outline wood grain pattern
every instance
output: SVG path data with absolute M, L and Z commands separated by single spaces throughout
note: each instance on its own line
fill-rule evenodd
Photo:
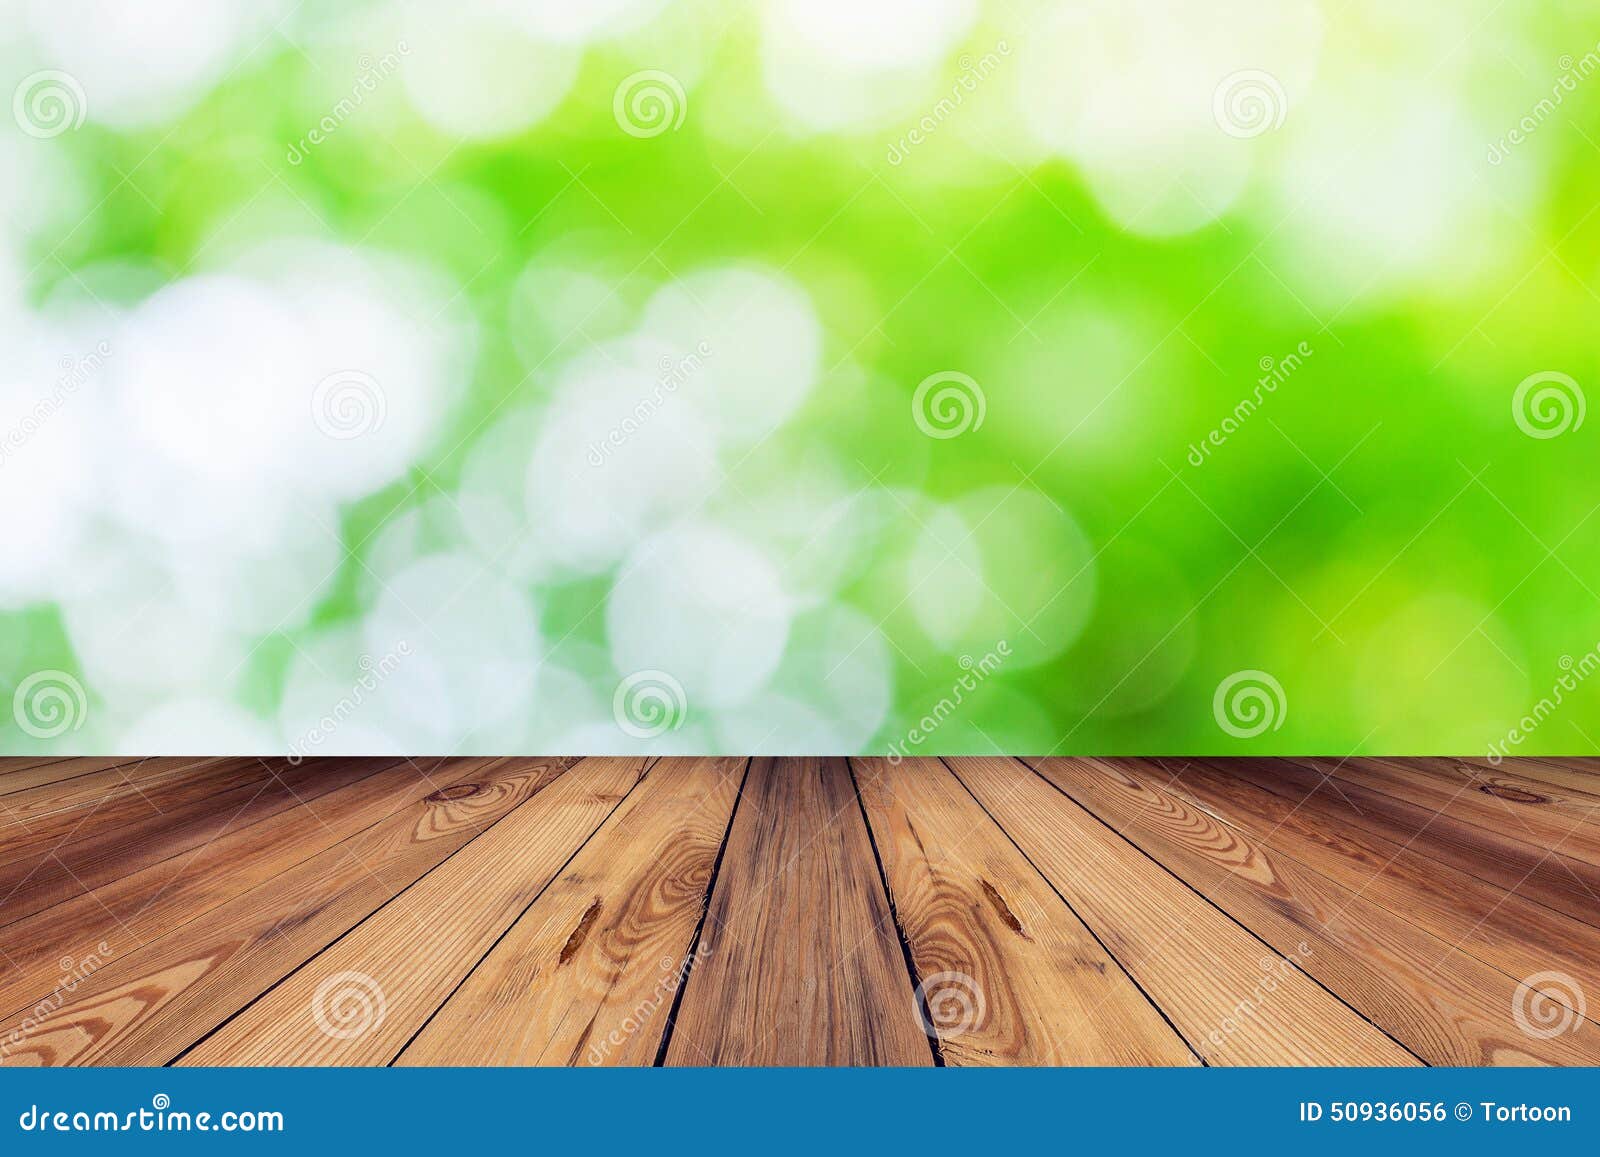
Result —
M 286 813 L 227 836 L 192 853 L 166 860 L 4 927 L 1 959 L 10 967 L 0 972 L 0 1016 L 16 1011 L 53 989 L 60 974 L 59 960 L 81 957 L 92 946 L 105 941 L 113 955 L 124 956 L 169 932 L 199 918 L 228 901 L 394 814 L 442 786 L 421 772 L 438 770 L 446 761 L 406 761 Z
M 11 1052 L 13 1061 L 59 1064 L 163 1065 L 235 1011 L 560 775 L 565 765 L 559 761 L 471 760 L 452 764 L 442 786 L 417 796 L 383 820 L 220 906 L 203 921 L 193 921 L 131 953 L 120 953 L 72 990 L 69 998 Z M 319 1020 L 310 1004 L 295 1009 L 295 1018 L 323 1026 L 338 1022 L 342 1006 L 329 1000 Z M 23 1026 L 20 1020 L 0 1026 L 0 1041 Z
M 1342 761 L 1296 760 L 1343 782 L 1363 786 L 1492 831 L 1504 832 L 1525 843 L 1553 850 L 1591 865 L 1600 865 L 1600 827 L 1584 822 L 1593 817 L 1593 804 L 1556 790 L 1531 788 L 1527 784 L 1499 790 L 1466 775 L 1440 776 L 1425 769 L 1425 765 L 1378 758 Z
M 57 845 L 44 854 L 0 866 L 0 927 L 147 867 L 203 847 L 233 832 L 322 796 L 399 762 L 392 759 L 338 759 L 285 767 L 263 780 L 170 808 L 111 831 L 101 831 Z
M 1600 930 L 1510 894 L 1467 874 L 1434 862 L 1407 848 L 1358 831 L 1339 831 L 1321 821 L 1316 813 L 1199 761 L 1184 760 L 1169 787 L 1182 793 L 1216 817 L 1276 850 L 1335 880 L 1414 925 L 1496 967 L 1514 979 L 1545 976 L 1556 970 L 1579 981 L 1579 991 L 1600 991 Z M 1582 999 L 1566 983 L 1535 983 L 1553 999 L 1581 1011 Z
M 1130 760 L 1054 759 L 1040 762 L 1038 770 L 1080 804 L 1099 815 L 1284 954 L 1293 956 L 1308 972 L 1429 1064 L 1593 1064 L 1600 1059 L 1600 1031 L 1586 1021 L 1574 1033 L 1543 1039 L 1520 1030 L 1510 1013 L 1518 1004 L 1517 983 L 1349 890 L 1231 829 L 1164 786 L 1171 775 L 1155 765 Z
M 691 945 L 703 915 L 717 853 L 726 834 L 747 760 L 667 758 L 653 765 L 647 777 L 603 824 L 568 867 L 520 917 L 398 1059 L 405 1065 L 652 1065 L 665 1034 L 673 999 L 689 967 Z
M 952 1065 L 1179 1065 L 1196 1063 L 1195 1055 L 1107 951 L 964 788 L 937 759 L 854 761 L 862 800 L 918 977 L 926 1021 L 939 1035 L 944 1061 Z
M 1360 785 L 1336 779 L 1302 763 L 1285 760 L 1222 759 L 1209 761 L 1243 780 L 1286 797 L 1298 806 L 1310 808 L 1322 815 L 1332 831 L 1367 831 L 1413 850 L 1427 858 L 1485 880 L 1499 888 L 1591 925 L 1600 926 L 1600 869 L 1548 848 L 1520 842 L 1510 834 L 1478 826 Z
M 1105 825 L 1037 776 L 1019 776 L 1015 760 L 971 757 L 950 760 L 954 773 L 1027 851 L 1030 859 L 1083 918 L 1099 931 L 1108 948 L 1209 1065 L 1411 1065 L 1417 1059 L 1267 945 Z
M 183 1058 L 184 1065 L 247 1064 L 390 1064 L 471 970 L 644 775 L 646 760 L 631 757 L 586 759 L 413 885 Z M 384 1014 L 353 1034 L 332 1033 L 306 1009 L 337 1006 L 339 993 L 353 979 L 357 989 L 382 993 Z
M 752 764 L 700 941 L 704 956 L 688 977 L 668 1045 L 665 1062 L 672 1065 L 930 1065 L 933 1055 L 914 1008 L 914 994 L 845 760 L 757 758 Z
M 216 795 L 244 784 L 261 783 L 271 776 L 275 764 L 253 757 L 211 761 L 184 759 L 142 761 L 5 796 L 4 816 L 0 816 L 0 865 L 41 855 L 70 840 L 119 829 L 195 800 Z M 163 801 L 159 806 L 151 792 Z
M 25 757 L 0 763 L 0 1065 L 13 1064 L 1196 1064 L 1593 1064 L 1600 1060 L 1600 862 L 1600 760 L 1557 758 L 1034 760 L 982 757 L 891 764 L 884 760 L 479 758 L 258 760 Z
M 64 758 L 41 760 L 12 758 L 0 760 L 0 816 L 5 806 L 5 796 L 43 785 L 54 784 L 83 775 L 101 771 L 131 761 L 100 758 Z

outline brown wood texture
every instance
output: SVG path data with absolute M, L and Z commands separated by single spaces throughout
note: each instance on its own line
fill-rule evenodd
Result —
M 1038 770 L 1071 797 L 1118 829 L 1285 955 L 1294 954 L 1306 971 L 1429 1064 L 1593 1064 L 1600 1060 L 1600 1034 L 1590 1022 L 1578 1022 L 1577 1031 L 1546 1037 L 1524 1031 L 1511 1014 L 1519 1003 L 1518 982 L 1339 884 L 1219 820 L 1167 787 L 1174 774 L 1151 762 L 1070 758 L 1043 760 Z
M 690 972 L 669 1040 L 665 1062 L 676 1065 L 929 1065 L 934 1057 L 914 1006 L 914 993 L 848 768 L 843 759 L 757 759 L 752 765 L 701 936 L 702 961 Z
M 1194 1053 L 1117 962 L 947 768 L 936 759 L 912 759 L 894 765 L 886 759 L 854 760 L 860 793 L 916 973 L 924 1023 L 937 1033 L 947 1065 L 1176 1065 L 1196 1063 Z
M 1555 758 L 1017 759 L 472 758 L 260 760 L 28 758 L 0 761 L 0 1064 L 1164 1064 L 1594 1064 L 1600 1061 L 1600 760 Z
M 0 866 L 0 926 L 81 894 L 145 867 L 203 848 L 232 832 L 323 796 L 400 761 L 391 759 L 331 759 L 325 762 L 277 768 L 268 778 L 145 816 L 121 829 L 101 831 L 60 843 L 40 854 Z
M 690 952 L 703 915 L 717 853 L 725 839 L 747 760 L 666 758 L 652 766 L 646 779 L 602 826 L 557 880 L 527 909 L 399 1058 L 405 1065 L 635 1065 L 652 1063 L 664 1038 L 673 999 L 691 963 Z
M 119 953 L 73 989 L 66 1001 L 26 1043 L 26 1052 L 48 1063 L 165 1064 L 276 980 L 316 953 L 558 776 L 564 766 L 546 761 L 468 760 L 450 766 L 441 786 L 417 776 L 421 788 L 389 816 L 217 908 L 205 919 L 188 923 L 129 953 Z M 0 1024 L 0 1041 L 19 1026 L 13 1022 Z
M 1417 1059 L 1301 970 L 1294 956 L 1278 953 L 1128 841 L 1038 777 L 1018 777 L 1010 759 L 973 757 L 950 760 L 957 776 L 1021 846 L 1077 913 L 1099 930 L 1109 950 L 1208 1064 L 1409 1065 Z
M 67 841 L 124 828 L 139 821 L 159 816 L 190 801 L 208 798 L 244 784 L 264 783 L 277 767 L 287 766 L 287 761 L 271 762 L 252 757 L 210 761 L 187 759 L 149 760 L 115 767 L 54 784 L 44 785 L 4 797 L 5 810 L 0 819 L 0 865 L 44 853 Z
M 1340 883 L 1452 946 L 1467 952 L 1517 979 L 1554 973 L 1575 978 L 1577 986 L 1534 983 L 1552 999 L 1582 1012 L 1581 992 L 1600 991 L 1600 930 L 1488 885 L 1474 876 L 1427 859 L 1409 848 L 1359 832 L 1336 831 L 1317 818 L 1316 813 L 1198 761 L 1184 760 L 1170 786 L 1225 822 Z
M 585 760 L 391 900 L 361 926 L 329 948 L 185 1057 L 184 1064 L 389 1064 L 474 967 L 641 779 L 646 761 L 638 758 L 598 758 Z M 341 1015 L 351 995 L 382 1008 L 382 1016 L 372 1013 L 359 1032 L 343 1032 Z

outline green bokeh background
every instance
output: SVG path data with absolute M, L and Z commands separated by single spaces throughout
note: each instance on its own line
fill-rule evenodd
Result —
M 1596 380 L 1600 83 L 1584 78 L 1501 164 L 1487 152 L 1564 74 L 1558 61 L 1593 51 L 1600 10 L 1588 5 L 1423 6 L 1410 33 L 1374 45 L 1385 23 L 1372 5 L 1324 13 L 1315 79 L 1292 87 L 1283 126 L 1246 141 L 1219 135 L 1204 148 L 1249 150 L 1249 176 L 1220 212 L 1176 232 L 1139 228 L 1110 211 L 1085 163 L 1032 148 L 997 156 L 978 139 L 1019 117 L 1000 78 L 990 105 L 960 111 L 897 166 L 884 151 L 916 117 L 822 133 L 792 122 L 762 97 L 762 19 L 740 5 L 680 5 L 623 37 L 585 45 L 576 81 L 552 113 L 524 131 L 475 140 L 445 132 L 410 106 L 399 74 L 297 165 L 285 154 L 355 75 L 354 52 L 382 52 L 395 38 L 386 12 L 301 9 L 171 116 L 134 128 L 88 122 L 52 140 L 19 139 L 17 149 L 52 150 L 70 175 L 60 205 L 17 238 L 20 298 L 39 310 L 86 287 L 121 308 L 249 243 L 303 235 L 409 258 L 445 273 L 478 331 L 470 378 L 405 476 L 341 508 L 337 534 L 349 555 L 303 620 L 257 639 L 229 685 L 208 690 L 260 721 L 275 720 L 303 637 L 360 620 L 371 604 L 367 561 L 385 529 L 455 493 L 475 445 L 500 415 L 549 401 L 557 371 L 614 309 L 629 317 L 657 288 L 706 265 L 756 262 L 803 287 L 824 330 L 821 371 L 801 410 L 752 454 L 727 453 L 714 511 L 736 524 L 745 492 L 806 485 L 799 465 L 820 454 L 857 486 L 918 499 L 891 502 L 831 600 L 876 622 L 887 640 L 889 708 L 864 750 L 886 750 L 953 691 L 972 648 L 940 644 L 907 615 L 908 553 L 934 510 L 978 494 L 1040 494 L 1077 524 L 1094 561 L 1074 579 L 1087 610 L 1080 630 L 1043 664 L 999 667 L 919 748 L 924 752 L 1485 752 L 1600 644 L 1600 490 L 1593 419 L 1548 439 L 1527 435 L 1512 412 L 1517 384 L 1539 372 L 1562 372 L 1588 391 Z M 1352 103 L 1350 140 L 1377 142 L 1405 112 L 1358 102 L 1377 57 L 1396 92 L 1454 107 L 1480 135 L 1439 179 L 1475 212 L 1439 208 L 1448 255 L 1358 277 L 1325 268 L 1327 224 L 1272 195 L 1310 108 Z M 47 739 L 0 727 L 3 751 L 116 750 L 149 703 L 109 701 L 55 606 L 46 598 L 0 611 L 0 658 L 13 686 L 43 668 L 70 672 L 87 692 L 84 726 Z M 615 297 L 579 331 L 517 335 L 517 278 L 548 254 L 565 254 L 608 279 Z M 604 652 L 612 569 L 529 587 L 544 640 Z M 619 80 L 647 66 L 684 73 L 683 125 L 643 140 L 619 129 L 612 103 Z M 912 418 L 917 383 L 946 369 L 970 375 L 985 393 L 984 424 L 951 439 L 929 439 Z M 1246 739 L 1219 727 L 1212 696 L 1240 670 L 1268 671 L 1284 690 L 1273 728 Z M 1600 686 L 1580 683 L 1513 753 L 1596 751 Z M 924 76 L 947 90 L 959 53 L 1033 44 L 1016 10 L 990 5 Z M 1254 392 L 1264 358 L 1278 362 L 1302 343 L 1313 352 L 1198 466 L 1190 451 Z M 1023 585 L 1038 548 L 1025 521 L 985 541 L 992 586 Z M 715 724 L 644 743 L 618 732 L 615 749 L 723 741 Z M 1393 188 L 1352 181 L 1348 199 L 1403 197 L 1414 174 L 1393 172 Z M 5 56 L 16 76 L 51 63 L 21 36 Z M 574 663 L 604 705 L 622 672 Z M 680 66 L 684 28 L 703 31 L 694 71 Z M 995 637 L 1022 640 L 1031 628 L 1016 615 Z M 532 749 L 561 739 L 535 728 L 522 739 Z M 465 732 L 464 749 L 504 742 Z

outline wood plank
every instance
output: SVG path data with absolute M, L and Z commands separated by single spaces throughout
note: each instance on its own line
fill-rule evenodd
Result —
M 38 856 L 0 866 L 0 927 L 167 859 L 191 851 L 308 800 L 315 799 L 397 763 L 397 759 L 328 758 L 283 767 L 263 781 L 251 783 L 138 820 L 116 830 L 96 832 L 58 846 Z
M 665 1062 L 672 1065 L 930 1065 L 934 1057 L 914 1007 L 914 992 L 845 760 L 758 758 L 752 764 L 701 935 L 702 958 L 687 979 L 668 1042 Z
M 894 764 L 883 758 L 854 761 L 863 806 L 886 876 L 895 914 L 908 943 L 924 1007 L 924 1022 L 936 1031 L 946 1065 L 1192 1065 L 1196 1055 L 1112 956 L 967 791 L 938 759 L 913 759 Z M 1011 763 L 1012 772 L 1036 779 L 1029 770 Z
M 416 798 L 397 812 L 137 952 L 119 956 L 73 990 L 68 1000 L 40 1024 L 16 1022 L 0 1027 L 0 1042 L 20 1028 L 28 1029 L 10 1051 L 13 1063 L 145 1065 L 166 1063 L 240 1007 L 479 834 L 564 772 L 563 760 L 479 759 L 452 762 L 442 788 Z M 309 1007 L 300 1007 L 295 1015 L 310 1021 Z
M 204 799 L 241 786 L 265 781 L 276 767 L 288 766 L 286 760 L 268 762 L 257 757 L 234 758 L 153 760 L 78 777 L 61 784 L 46 785 L 5 797 L 5 816 L 0 819 L 0 865 L 42 855 L 69 840 L 120 829 L 195 800 Z
M 88 947 L 105 941 L 114 955 L 125 955 L 251 889 L 438 790 L 441 784 L 429 776 L 449 766 L 450 760 L 406 761 L 305 805 L 229 835 L 189 854 L 166 860 L 4 927 L 0 936 L 0 1017 L 32 1004 L 52 989 L 60 975 L 59 960 L 81 956 Z
M 1122 837 L 1018 762 L 1008 758 L 973 757 L 950 760 L 950 767 L 1178 1029 L 1193 1048 L 1211 1065 L 1415 1065 L 1418 1059 L 1305 974 L 1293 959 L 1279 954 Z
M 1310 758 L 1293 760 L 1346 782 L 1357 784 L 1544 849 L 1557 850 L 1571 858 L 1600 867 L 1600 828 L 1584 822 L 1592 815 L 1592 806 L 1581 799 L 1553 790 L 1511 790 L 1500 793 L 1482 791 L 1468 776 L 1441 777 L 1404 761 L 1362 757 L 1342 761 Z
M 1313 768 L 1286 760 L 1223 758 L 1208 761 L 1256 785 L 1320 812 L 1337 829 L 1369 832 L 1592 926 L 1600 926 L 1600 868 L 1508 836 L 1352 783 L 1336 780 Z
M 1438 757 L 1416 757 L 1399 760 L 1383 760 L 1385 765 L 1402 767 L 1436 777 L 1453 786 L 1467 785 L 1474 791 L 1495 800 L 1516 804 L 1536 804 L 1560 813 L 1563 822 L 1569 821 L 1600 826 L 1600 794 L 1596 794 L 1597 783 L 1590 777 L 1587 783 L 1565 774 L 1558 767 L 1524 760 L 1506 761 L 1498 767 L 1477 765 L 1470 761 Z M 1574 784 L 1562 785 L 1558 780 L 1573 778 Z
M 638 758 L 587 759 L 411 887 L 184 1056 L 183 1065 L 257 1064 L 350 1065 L 389 1064 L 645 774 L 646 760 Z M 363 995 L 382 1002 L 383 1013 L 348 1031 L 338 1022 L 342 1000 Z M 323 1019 L 305 1016 L 307 1009 L 327 1008 Z
M 691 965 L 690 950 L 705 909 L 717 854 L 727 833 L 747 759 L 663 758 L 584 846 L 566 870 L 531 905 L 398 1058 L 402 1065 L 651 1065 L 667 1028 L 672 1001 Z
M 1512 978 L 1547 977 L 1554 969 L 1575 978 L 1584 991 L 1600 991 L 1600 931 L 1428 858 L 1411 849 L 1338 824 L 1311 807 L 1302 807 L 1201 760 L 1173 761 L 1178 774 L 1167 786 L 1266 847 L 1295 859 L 1452 945 L 1503 971 Z M 1551 999 L 1583 1012 L 1581 999 L 1565 983 L 1535 982 Z
M 57 758 L 45 760 L 23 759 L 0 759 L 0 810 L 5 806 L 4 796 L 36 787 L 60 782 L 136 760 L 105 758 Z
M 1570 1033 L 1542 1039 L 1521 1031 L 1513 1018 L 1518 983 L 1344 887 L 1243 835 L 1161 786 L 1170 776 L 1152 763 L 1071 758 L 1041 760 L 1037 769 L 1079 804 L 1107 822 L 1284 955 L 1294 952 L 1306 971 L 1429 1064 L 1482 1065 L 1547 1063 L 1588 1065 L 1600 1061 L 1600 1029 L 1584 1020 Z
M 1592 796 L 1600 796 L 1600 758 L 1590 757 L 1522 756 L 1507 758 L 1497 764 L 1482 756 L 1476 757 L 1455 757 L 1452 762 L 1491 772 L 1505 772 L 1558 787 L 1563 787 Z

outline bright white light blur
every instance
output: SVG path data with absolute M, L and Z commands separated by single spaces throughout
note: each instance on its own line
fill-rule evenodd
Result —
M 51 67 L 71 74 L 85 90 L 89 118 L 121 128 L 144 125 L 176 116 L 226 73 L 237 59 L 266 40 L 265 51 L 276 51 L 282 44 L 267 35 L 286 7 L 283 0 L 140 0 L 135 5 L 117 0 L 27 0 L 26 20 Z
M 887 642 L 873 621 L 856 609 L 842 604 L 829 604 L 796 619 L 782 661 L 767 690 L 749 702 L 715 716 L 720 749 L 760 754 L 849 753 L 865 749 L 886 720 L 893 697 L 892 660 Z
M 584 0 L 580 4 L 567 0 L 499 0 L 502 10 L 533 37 L 553 42 L 575 44 L 625 35 L 648 22 L 666 6 L 668 0 Z
M 495 0 L 457 0 L 446 9 L 429 10 L 425 4 L 406 7 L 403 35 L 412 48 L 400 73 L 414 108 L 441 132 L 469 139 L 488 139 L 518 134 L 545 119 L 565 97 L 577 76 L 579 54 L 571 48 L 531 38 L 505 6 Z
M 5 546 L 0 551 L 0 607 L 48 599 L 57 588 L 92 515 L 94 497 L 89 424 L 100 397 L 104 360 L 85 332 L 59 330 L 25 317 L 14 317 L 0 370 L 0 510 L 4 510 Z
M 1298 271 L 1308 297 L 1341 310 L 1358 298 L 1382 300 L 1387 294 L 1422 284 L 1448 293 L 1471 290 L 1526 240 L 1504 220 L 1525 220 L 1537 190 L 1527 170 L 1489 168 L 1484 157 L 1495 126 L 1473 119 L 1464 102 L 1440 100 L 1437 84 L 1423 84 L 1413 77 L 1373 78 L 1350 93 L 1317 102 L 1306 111 L 1306 129 L 1296 138 L 1275 175 L 1276 208 L 1284 223 L 1274 265 Z
M 717 482 L 716 441 L 701 412 L 666 386 L 661 364 L 672 362 L 667 347 L 636 341 L 614 342 L 577 360 L 562 373 L 555 398 L 545 413 L 526 479 L 525 489 L 529 519 L 537 537 L 559 561 L 577 570 L 597 570 L 613 564 L 664 513 L 691 511 L 703 500 Z
M 926 3 L 898 0 L 858 4 L 845 0 L 774 0 L 763 11 L 761 54 L 765 86 L 790 120 L 815 131 L 858 130 L 879 127 L 924 109 L 929 93 L 935 89 L 939 66 L 971 28 L 977 13 L 976 0 L 938 0 Z
M 640 330 L 667 345 L 671 361 L 662 363 L 663 376 L 674 382 L 675 393 L 698 407 L 726 439 L 737 443 L 757 440 L 784 422 L 803 402 L 818 376 L 822 338 L 820 324 L 804 291 L 780 275 L 755 267 L 699 271 L 668 284 L 648 302 Z
M 481 560 L 466 553 L 428 555 L 396 574 L 387 575 L 376 606 L 365 619 L 362 632 L 363 651 L 375 661 L 404 647 L 406 651 L 382 682 L 382 700 L 393 714 L 410 716 L 441 750 L 472 750 L 520 740 L 534 692 L 541 643 L 534 603 L 526 594 L 485 569 Z
M 798 42 L 815 55 L 851 68 L 869 71 L 929 65 L 938 62 L 972 27 L 980 10 L 977 0 L 823 0 L 769 0 L 764 11 L 765 33 L 770 37 Z
M 1123 228 L 1160 237 L 1200 228 L 1225 212 L 1242 191 L 1252 163 L 1254 142 L 1230 136 L 1215 122 L 1214 99 L 1220 82 L 1242 69 L 1268 71 L 1285 93 L 1289 121 L 1314 72 L 1322 36 L 1322 17 L 1315 0 L 1247 0 L 1227 5 L 1179 5 L 1160 0 L 1087 0 L 1070 5 L 1036 5 L 1035 23 L 1019 46 L 1019 112 L 1037 138 L 1080 166 L 1103 207 Z
M 338 522 L 331 504 L 364 495 L 399 476 L 425 448 L 452 396 L 471 341 L 428 283 L 391 261 L 370 262 L 352 251 L 287 242 L 241 258 L 233 272 L 201 274 L 161 290 L 127 316 L 108 362 L 106 431 L 119 450 L 107 460 L 106 500 L 143 530 L 190 526 L 227 538 L 259 536 L 259 527 L 295 522 L 294 533 L 325 536 Z M 318 390 L 323 382 L 347 375 L 369 392 L 356 400 L 369 406 L 358 436 L 334 437 Z M 128 470 L 130 460 L 143 460 L 143 469 Z M 252 520 L 238 519 L 240 509 L 252 510 Z
M 985 597 L 983 561 L 969 523 L 953 508 L 940 508 L 921 525 L 914 550 L 905 563 L 905 600 L 925 633 L 945 650 L 955 648 Z
M 120 708 L 136 708 L 169 691 L 233 693 L 252 642 L 216 618 L 214 606 L 209 610 L 178 598 L 176 576 L 142 544 L 101 538 L 84 555 L 77 579 L 57 594 L 62 621 L 88 686 Z M 226 743 L 221 750 L 240 750 Z
M 1041 493 L 1030 488 L 996 486 L 970 493 L 929 519 L 907 566 L 907 598 L 925 632 L 947 651 L 959 651 L 978 658 L 1004 639 L 1012 650 L 1006 664 L 1020 668 L 1044 662 L 1065 650 L 1082 630 L 1093 604 L 1096 579 L 1092 546 L 1071 517 Z
M 793 609 L 774 563 L 740 538 L 706 523 L 690 523 L 667 530 L 641 543 L 625 561 L 606 607 L 606 626 L 614 665 L 622 675 L 646 669 L 667 672 L 684 687 L 690 712 L 735 705 L 759 693 L 771 677 L 783 653 Z
M 152 756 L 214 756 L 219 752 L 247 754 L 269 754 L 283 749 L 283 739 L 259 718 L 234 703 L 219 696 L 202 694 L 166 701 L 148 709 L 120 734 L 112 745 L 113 750 Z

